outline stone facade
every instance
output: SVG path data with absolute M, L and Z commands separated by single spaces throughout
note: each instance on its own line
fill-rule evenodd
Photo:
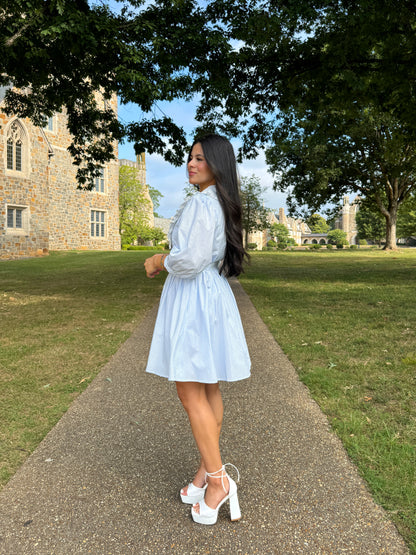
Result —
M 349 197 L 344 195 L 343 200 L 343 204 L 338 216 L 335 221 L 335 229 L 339 229 L 346 232 L 349 244 L 358 244 L 358 233 L 356 225 L 356 215 L 359 209 L 359 203 L 355 201 L 352 203 L 349 202 Z
M 307 224 L 301 220 L 290 217 L 286 217 L 284 212 L 284 208 L 279 208 L 279 212 L 278 223 L 285 225 L 289 232 L 289 237 L 294 239 L 297 245 L 301 245 L 303 241 L 303 237 L 307 235 L 311 234 L 311 230 Z
M 118 204 L 118 164 L 117 159 L 105 165 L 101 178 L 96 180 L 96 189 L 91 191 L 79 190 L 75 179 L 76 169 L 67 150 L 70 140 L 65 113 L 54 114 L 44 129 L 34 126 L 30 120 L 7 116 L 2 112 L 0 103 L 0 258 L 13 258 L 46 254 L 51 250 L 79 249 L 92 250 L 120 250 Z M 115 97 L 110 103 L 113 110 L 117 111 L 117 101 Z

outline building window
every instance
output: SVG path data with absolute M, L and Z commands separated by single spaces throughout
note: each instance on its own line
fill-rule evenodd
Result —
M 27 233 L 29 225 L 29 215 L 28 208 L 24 206 L 8 206 L 6 211 L 7 215 L 7 228 L 8 232 L 16 232 L 20 233 L 22 232 Z
M 55 130 L 55 125 L 54 116 L 49 116 L 51 117 L 47 117 L 47 119 L 46 123 L 44 127 L 44 130 L 52 132 Z
M 91 237 L 95 237 L 104 238 L 105 236 L 105 211 L 91 210 Z
M 26 143 L 26 136 L 23 128 L 19 121 L 15 119 L 9 127 L 7 133 L 7 138 L 6 145 L 7 143 L 6 156 L 6 166 L 7 170 L 21 172 L 23 171 L 25 162 L 27 162 L 24 158 L 24 146 Z
M 99 176 L 95 178 L 95 186 L 94 188 L 96 192 L 103 193 L 105 192 L 105 181 L 104 170 L 102 167 L 100 170 L 100 174 Z

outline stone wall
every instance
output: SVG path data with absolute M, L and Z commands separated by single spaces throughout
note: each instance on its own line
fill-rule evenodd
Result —
M 118 203 L 118 160 L 107 163 L 104 169 L 104 192 L 79 190 L 76 181 L 76 169 L 67 150 L 70 140 L 64 113 L 55 114 L 50 123 L 49 128 L 42 129 L 31 124 L 30 120 L 17 120 L 0 112 L 0 258 L 9 258 L 45 254 L 50 250 L 77 249 L 120 250 Z M 19 131 L 25 138 L 22 154 L 22 168 L 18 171 L 7 170 L 7 133 L 14 121 L 18 121 Z M 20 229 L 11 228 L 7 223 L 7 207 L 17 207 L 24 215 L 24 226 Z M 91 230 L 91 221 L 92 211 L 104 218 L 103 236 L 93 236 Z M 117 101 L 115 97 L 111 102 L 112 109 L 117 111 Z

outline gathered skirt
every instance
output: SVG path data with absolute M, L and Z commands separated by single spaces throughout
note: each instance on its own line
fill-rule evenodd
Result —
M 147 364 L 146 371 L 172 381 L 210 383 L 221 381 L 236 381 L 250 377 L 251 363 L 239 312 L 233 293 L 227 279 L 218 273 L 217 265 L 213 264 L 202 272 L 191 278 L 181 278 L 169 273 L 162 292 Z

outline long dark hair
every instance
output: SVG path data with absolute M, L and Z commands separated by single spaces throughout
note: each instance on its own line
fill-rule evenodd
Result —
M 248 262 L 249 256 L 243 246 L 242 223 L 242 209 L 239 188 L 239 181 L 235 156 L 232 145 L 225 137 L 214 134 L 209 134 L 195 139 L 192 145 L 191 150 L 195 144 L 200 143 L 204 154 L 205 159 L 216 180 L 216 189 L 219 201 L 223 210 L 225 221 L 226 247 L 224 259 L 219 269 L 226 277 L 237 276 L 243 272 L 244 257 Z

